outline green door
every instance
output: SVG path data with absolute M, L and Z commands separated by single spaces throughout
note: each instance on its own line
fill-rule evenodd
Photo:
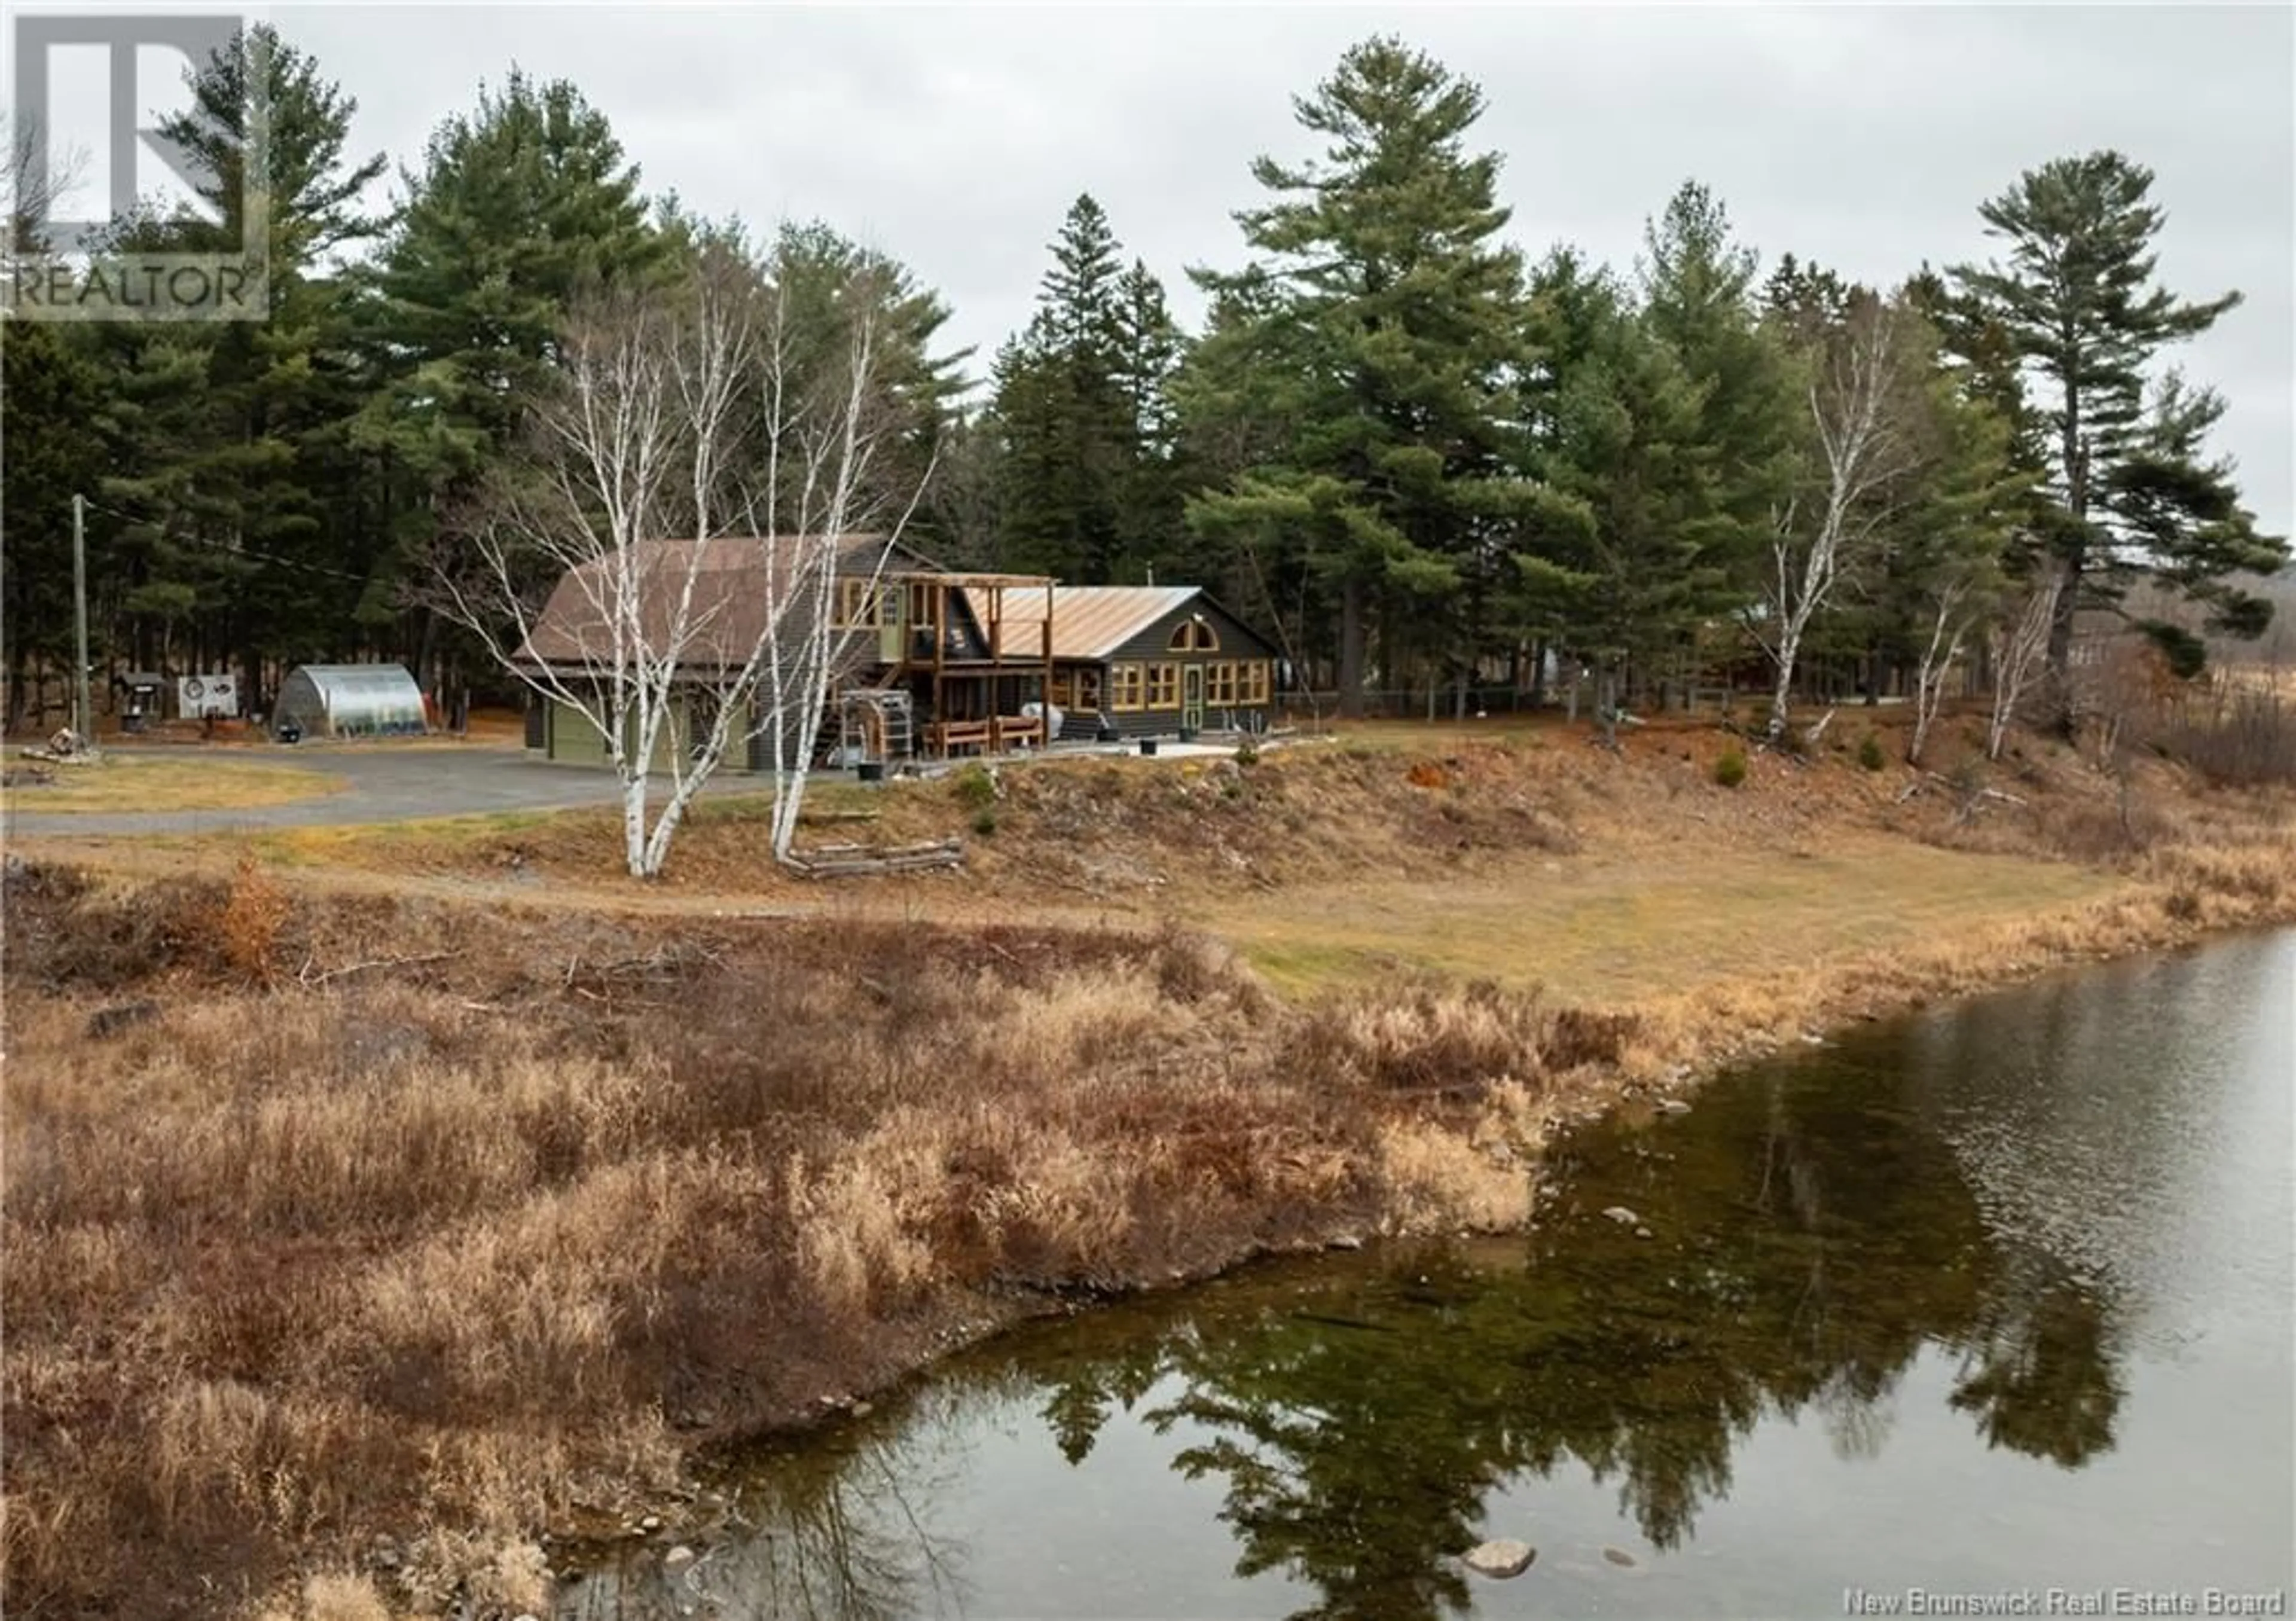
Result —
M 1188 731 L 1201 731 L 1203 722 L 1204 672 L 1202 665 L 1191 663 L 1183 666 L 1182 677 L 1183 686 L 1182 728 Z

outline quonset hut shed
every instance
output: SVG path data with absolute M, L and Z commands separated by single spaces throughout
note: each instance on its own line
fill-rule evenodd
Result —
M 428 731 L 422 695 L 410 673 L 395 663 L 362 665 L 305 665 L 295 669 L 282 684 L 273 718 L 274 732 L 283 734 L 291 727 L 304 737 L 330 739 L 419 735 Z

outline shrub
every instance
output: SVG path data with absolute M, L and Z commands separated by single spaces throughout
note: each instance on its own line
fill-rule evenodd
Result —
M 1746 757 L 1742 749 L 1734 744 L 1718 758 L 1713 770 L 1713 780 L 1720 786 L 1735 789 L 1746 780 L 1748 767 Z
M 1259 757 L 1259 752 L 1256 743 L 1251 738 L 1246 737 L 1239 744 L 1234 754 L 1235 762 L 1239 766 L 1249 767 L 1257 764 Z
M 952 790 L 961 805 L 977 810 L 985 810 L 995 803 L 999 796 L 996 780 L 985 766 L 976 763 L 967 765 L 957 771 L 951 779 Z
M 971 822 L 972 830 L 977 834 L 983 837 L 993 836 L 997 830 L 998 819 L 994 806 L 983 805 L 976 812 Z
M 1887 759 L 1878 733 L 1869 731 L 1864 736 L 1857 749 L 1857 762 L 1864 769 L 1870 772 L 1878 772 L 1885 769 Z

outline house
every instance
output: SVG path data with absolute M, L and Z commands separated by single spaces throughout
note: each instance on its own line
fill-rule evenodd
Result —
M 1014 590 L 1045 593 L 1045 577 L 951 571 L 880 536 L 855 535 L 837 542 L 830 594 L 832 629 L 831 697 L 816 741 L 824 749 L 842 742 L 870 758 L 975 748 L 1000 749 L 1045 741 L 1042 715 L 1023 712 L 1040 701 L 1051 673 L 1040 614 L 1031 639 L 1003 627 L 1004 598 Z M 647 542 L 637 594 L 642 642 L 652 650 L 668 647 L 690 576 L 693 598 L 683 615 L 688 633 L 672 680 L 684 690 L 660 747 L 687 749 L 705 733 L 719 693 L 747 659 L 766 628 L 767 607 L 801 576 L 819 536 L 726 536 L 707 542 Z M 607 676 L 611 643 L 603 561 L 574 569 L 556 585 L 516 658 L 578 692 Z M 604 764 L 605 741 L 578 708 L 561 699 L 537 700 L 529 708 L 526 745 L 555 761 Z M 772 770 L 775 741 L 758 725 L 769 705 L 760 692 L 743 746 L 729 750 L 728 765 Z M 808 640 L 807 615 L 792 613 L 782 626 L 792 648 Z
M 908 548 L 865 534 L 838 543 L 832 586 L 832 677 L 817 738 L 819 749 L 856 762 L 1041 747 L 1050 741 L 1046 703 L 1065 716 L 1067 737 L 1155 735 L 1206 727 L 1264 731 L 1271 714 L 1274 651 L 1195 587 L 1064 587 L 1042 576 L 950 570 Z M 685 749 L 703 733 L 718 694 L 758 643 L 767 603 L 786 594 L 819 537 L 750 537 L 712 539 L 696 560 L 694 541 L 648 542 L 639 595 L 647 645 L 665 648 L 690 576 L 689 636 L 674 679 L 684 690 L 662 747 Z M 601 563 L 588 563 L 561 580 L 517 656 L 531 669 L 545 666 L 576 691 L 603 675 L 599 653 L 610 645 Z M 603 765 L 607 750 L 594 726 L 562 699 L 529 708 L 526 743 L 553 760 Z M 753 724 L 727 764 L 759 771 L 774 768 L 774 737 Z M 804 640 L 803 625 L 783 623 L 792 645 Z
M 1195 585 L 1044 585 L 1006 590 L 997 605 L 999 622 L 1014 650 L 1044 648 L 1050 667 L 1049 700 L 1067 716 L 1063 735 L 1085 734 L 1084 716 L 1097 717 L 1093 730 L 1134 737 L 1209 731 L 1266 731 L 1272 720 L 1277 651 Z

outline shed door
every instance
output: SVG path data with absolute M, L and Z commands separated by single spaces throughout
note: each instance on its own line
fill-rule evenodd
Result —
M 1182 726 L 1192 729 L 1201 729 L 1203 723 L 1204 684 L 1204 668 L 1200 663 L 1189 663 L 1183 666 L 1182 674 L 1183 686 Z

